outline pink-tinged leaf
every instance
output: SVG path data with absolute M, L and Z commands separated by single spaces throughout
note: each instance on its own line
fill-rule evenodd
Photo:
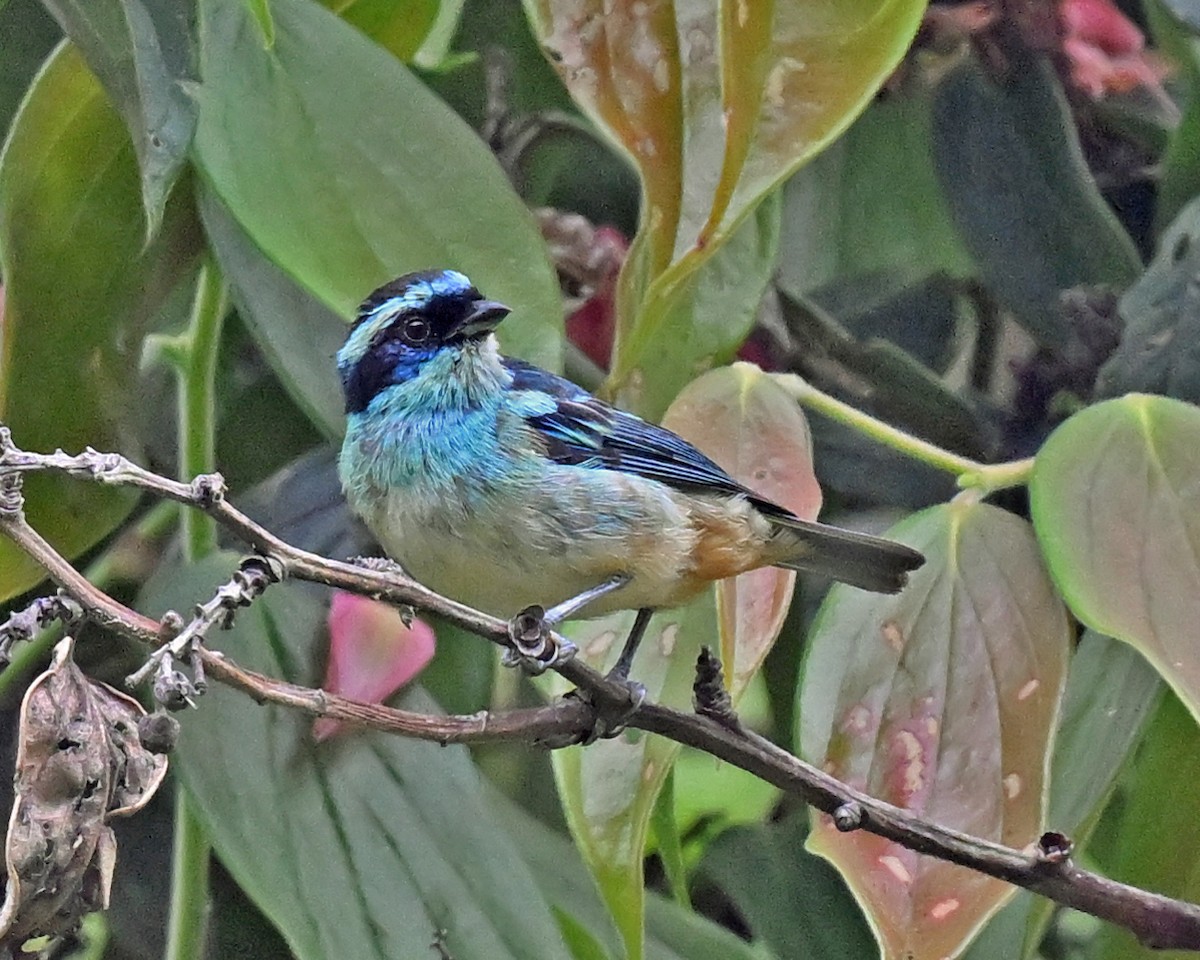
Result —
M 693 313 L 703 320 L 707 299 L 695 296 L 701 270 L 736 236 L 742 233 L 743 247 L 751 246 L 755 232 L 747 223 L 757 207 L 791 173 L 847 127 L 898 64 L 919 24 L 926 0 L 780 0 L 776 3 L 645 0 L 524 0 L 537 37 L 578 105 L 628 154 L 641 175 L 644 197 L 638 234 L 622 274 L 617 319 L 617 347 L 608 390 L 647 416 L 658 416 L 682 384 L 671 380 L 656 387 L 650 376 L 662 381 L 659 359 L 666 344 L 691 343 L 686 326 Z M 739 294 L 754 307 L 769 277 L 762 271 L 728 268 L 714 285 L 730 287 L 729 272 L 743 279 Z M 691 375 L 724 360 L 703 338 L 693 346 L 684 369 Z
M 813 469 L 811 439 L 807 421 L 799 406 L 760 369 L 745 362 L 706 373 L 685 388 L 672 405 L 662 423 L 692 443 L 752 491 L 786 507 L 802 518 L 815 520 L 823 498 Z M 796 573 L 776 568 L 764 568 L 721 582 L 716 589 L 722 657 L 731 694 L 737 699 L 758 669 L 781 629 L 793 595 Z
M 367 703 L 382 702 L 414 678 L 428 663 L 434 654 L 435 640 L 432 628 L 420 620 L 413 620 L 411 627 L 405 625 L 399 612 L 392 606 L 342 591 L 334 591 L 328 614 L 330 646 L 326 675 L 321 689 Z M 313 735 L 319 742 L 337 734 L 343 727 L 343 723 L 322 716 L 313 722 Z
M 1038 452 L 1030 485 L 1032 516 L 1050 571 L 1075 615 L 1088 626 L 1132 645 L 1146 657 L 1194 715 L 1200 718 L 1200 646 L 1196 641 L 1196 626 L 1200 619 L 1200 408 L 1164 397 L 1132 394 L 1091 406 L 1062 423 Z
M 922 551 L 928 560 L 898 596 L 879 596 L 838 585 L 828 595 L 811 638 L 799 697 L 801 755 L 850 785 L 938 824 L 1022 849 L 1041 833 L 1048 785 L 1046 773 L 1066 671 L 1070 639 L 1069 617 L 1046 572 L 1029 524 L 987 504 L 957 501 L 921 512 L 893 529 L 889 535 Z M 839 834 L 826 815 L 818 815 L 809 843 L 813 851 L 835 863 L 866 913 L 887 959 L 957 957 L 991 914 L 1015 891 L 1013 887 L 865 833 Z
M 556 751 L 553 761 L 570 828 L 621 930 L 630 959 L 642 957 L 643 855 L 650 818 L 661 787 L 680 750 L 677 744 L 652 736 L 626 736 L 580 749 Z M 711 372 L 686 389 L 668 410 L 663 423 L 682 434 L 754 488 L 807 516 L 816 515 L 821 496 L 813 477 L 807 424 L 795 403 L 754 366 L 739 364 Z M 653 618 L 630 675 L 645 685 L 650 699 L 677 707 L 690 707 L 695 660 L 700 646 L 718 642 L 718 623 L 728 622 L 729 649 L 736 650 L 734 694 L 741 694 L 777 634 L 791 597 L 794 575 L 783 571 L 764 571 L 729 585 L 721 616 L 711 591 L 680 610 L 658 612 Z M 573 626 L 569 632 L 586 662 L 604 671 L 613 663 L 634 618 L 631 612 Z

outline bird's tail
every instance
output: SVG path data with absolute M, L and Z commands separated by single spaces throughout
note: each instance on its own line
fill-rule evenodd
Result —
M 790 569 L 817 573 L 866 590 L 884 593 L 897 593 L 906 584 L 909 572 L 921 566 L 925 560 L 923 555 L 910 547 L 888 540 L 835 527 L 791 517 L 785 518 L 771 517 L 778 528 L 776 540 L 782 557 L 775 564 Z

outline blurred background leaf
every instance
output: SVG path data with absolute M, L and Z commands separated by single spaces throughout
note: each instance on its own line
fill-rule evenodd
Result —
M 199 233 L 185 192 L 166 210 L 164 227 L 147 247 L 136 162 L 128 133 L 74 47 L 63 43 L 37 77 L 15 121 L 0 164 L 0 264 L 6 287 L 0 331 L 0 417 L 12 428 L 16 442 L 29 449 L 78 451 L 86 446 L 133 451 L 134 388 L 141 334 L 172 288 L 183 277 L 199 248 Z M 135 498 L 127 491 L 42 475 L 26 479 L 26 510 L 31 522 L 62 552 L 73 557 L 107 534 L 129 513 Z M 0 599 L 7 599 L 42 580 L 42 572 L 6 539 L 0 539 Z
M 1135 280 L 1141 269 L 1140 258 L 1125 229 L 1100 195 L 1085 162 L 1063 94 L 1048 63 L 1015 40 L 1004 48 L 1010 61 L 1002 77 L 989 77 L 974 59 L 965 60 L 939 83 L 933 105 L 933 151 L 940 181 L 963 242 L 998 297 L 1034 337 L 1046 344 L 1058 342 L 1069 333 L 1057 305 L 1062 291 L 1080 284 L 1108 284 L 1120 288 Z
M 212 700 L 184 726 L 174 766 L 194 801 L 219 857 L 247 893 L 279 928 L 300 960 L 369 951 L 380 956 L 422 956 L 441 930 L 448 949 L 462 960 L 559 958 L 562 951 L 553 918 L 512 843 L 484 808 L 480 783 L 466 750 L 372 733 L 315 744 L 309 718 L 293 711 L 258 704 L 241 694 L 221 688 L 211 692 Z M 300 585 L 281 585 L 222 635 L 222 649 L 243 666 L 310 686 L 317 682 L 316 643 L 328 592 Z M 208 594 L 236 568 L 236 556 L 221 553 L 192 568 L 165 566 L 147 586 L 140 606 L 156 615 Z M 404 699 L 410 709 L 429 710 L 430 702 L 415 692 Z

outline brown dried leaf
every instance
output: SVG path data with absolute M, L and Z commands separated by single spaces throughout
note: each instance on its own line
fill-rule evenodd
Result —
M 14 801 L 5 849 L 7 883 L 0 913 L 0 946 L 17 947 L 32 936 L 57 935 L 72 931 L 85 913 L 107 908 L 116 852 L 115 838 L 107 824 L 109 817 L 131 814 L 148 802 L 166 775 L 167 759 L 144 750 L 137 735 L 137 721 L 145 712 L 136 701 L 85 676 L 72 659 L 73 640 L 66 638 L 57 646 L 51 667 L 31 684 L 21 707 Z

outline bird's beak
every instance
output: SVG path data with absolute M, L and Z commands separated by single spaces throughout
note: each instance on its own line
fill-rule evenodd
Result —
M 456 333 L 467 337 L 490 332 L 511 312 L 510 308 L 501 303 L 488 300 L 481 300 L 474 303 L 472 312 L 463 321 Z

